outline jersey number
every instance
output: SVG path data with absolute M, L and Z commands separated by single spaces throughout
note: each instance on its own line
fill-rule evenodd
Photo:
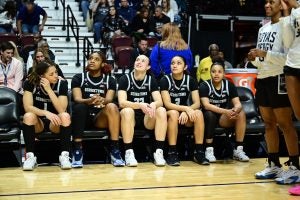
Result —
M 180 105 L 180 98 L 175 98 L 175 103 L 176 105 Z
M 134 102 L 141 103 L 143 103 L 144 102 L 144 98 L 134 98 Z

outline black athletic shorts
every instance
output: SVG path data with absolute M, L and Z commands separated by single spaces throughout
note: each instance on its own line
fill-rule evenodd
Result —
M 268 107 L 275 108 L 290 107 L 290 104 L 289 99 L 286 90 L 285 83 L 284 74 L 274 76 L 261 79 L 257 79 L 255 86 L 256 86 L 256 92 L 255 96 L 256 100 L 258 106 Z
M 145 115 L 142 110 L 138 109 L 136 109 L 135 111 L 134 109 L 135 115 L 135 128 L 139 129 L 143 129 L 145 128 L 144 121 Z
M 288 66 L 284 66 L 284 71 L 285 75 L 290 76 L 295 76 L 300 77 L 300 69 L 296 68 L 293 68 Z

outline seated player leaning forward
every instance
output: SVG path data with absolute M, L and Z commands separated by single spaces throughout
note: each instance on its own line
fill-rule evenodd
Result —
M 156 80 L 151 76 L 146 73 L 150 68 L 149 58 L 144 55 L 141 55 L 136 58 L 134 65 L 134 70 L 130 73 L 122 76 L 119 80 L 118 97 L 119 105 L 121 109 L 121 129 L 125 150 L 125 162 L 127 166 L 137 166 L 137 161 L 133 149 L 132 142 L 134 133 L 134 129 L 142 126 L 150 130 L 154 129 L 156 142 L 156 150 L 154 153 L 154 163 L 158 166 L 164 166 L 166 162 L 163 156 L 163 150 L 167 126 L 167 117 L 165 108 L 162 107 L 163 104 Z
M 167 110 L 168 124 L 167 133 L 168 137 L 169 149 L 167 161 L 168 165 L 175 166 L 181 165 L 180 164 L 176 147 L 178 131 L 178 124 L 190 127 L 194 126 L 195 149 L 194 154 L 194 161 L 200 164 L 205 165 L 209 165 L 209 161 L 205 157 L 203 149 L 204 129 L 204 121 L 202 112 L 199 110 L 200 106 L 200 101 L 198 89 L 197 81 L 190 76 L 185 73 L 185 71 L 187 68 L 186 62 L 184 57 L 180 56 L 174 56 L 171 61 L 171 68 L 172 74 L 166 75 L 161 79 L 160 84 L 161 93 L 164 104 Z M 188 106 L 188 99 L 191 94 L 192 104 Z
M 68 92 L 68 85 L 67 81 L 59 79 L 56 67 L 55 66 L 45 62 L 39 62 L 34 71 L 29 75 L 28 80 L 25 81 L 24 86 L 23 103 L 25 111 L 23 122 L 23 133 L 26 150 L 26 159 L 23 165 L 23 170 L 33 170 L 37 165 L 37 159 L 34 154 L 35 134 L 43 132 L 45 130 L 50 130 L 51 132 L 59 134 L 61 147 L 61 154 L 59 158 L 60 165 L 62 169 L 71 169 L 71 163 L 69 159 L 70 144 L 71 124 L 70 116 L 66 111 L 68 104 L 68 100 L 67 96 Z
M 89 56 L 88 65 L 85 72 L 75 75 L 72 80 L 72 91 L 73 99 L 75 102 L 73 106 L 72 122 L 73 126 L 73 138 L 74 148 L 72 162 L 72 168 L 78 168 L 83 167 L 82 138 L 84 129 L 93 127 L 100 128 L 108 128 L 110 134 L 111 144 L 111 151 L 110 155 L 111 159 L 111 163 L 115 166 L 122 166 L 126 165 L 121 156 L 118 145 L 120 128 L 120 115 L 118 107 L 113 101 L 116 91 L 116 80 L 111 76 L 109 74 L 111 70 L 111 66 L 106 63 L 105 55 L 100 52 L 94 52 Z
M 211 79 L 200 83 L 199 91 L 200 95 L 201 102 L 204 108 L 203 110 L 205 126 L 206 149 L 205 154 L 206 158 L 211 162 L 216 162 L 216 159 L 214 155 L 214 150 L 212 145 L 214 134 L 215 129 L 218 123 L 222 127 L 226 128 L 235 127 L 236 145 L 233 151 L 233 158 L 240 161 L 249 161 L 249 157 L 245 153 L 243 150 L 243 142 L 245 133 L 246 125 L 246 117 L 241 105 L 236 88 L 233 84 L 224 78 L 224 64 L 221 60 L 213 63 L 210 70 Z M 231 103 L 234 107 L 229 108 Z

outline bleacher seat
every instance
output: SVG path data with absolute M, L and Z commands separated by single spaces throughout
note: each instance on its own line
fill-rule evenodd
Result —
M 151 49 L 155 46 L 158 41 L 158 39 L 154 37 L 147 37 L 146 40 L 147 40 L 149 49 Z
M 3 152 L 13 152 L 16 157 L 20 165 L 21 163 L 21 153 L 20 132 L 21 134 L 20 126 L 19 121 L 20 123 L 19 105 L 18 100 L 18 94 L 13 90 L 9 88 L 5 87 L 0 87 L 0 143 L 0 151 Z
M 132 46 L 132 44 L 133 42 L 131 37 L 124 35 L 120 36 L 117 36 L 112 38 L 112 48 L 114 53 L 116 53 L 116 48 L 122 46 Z
M 118 46 L 120 47 L 116 47 L 116 53 L 115 57 L 116 59 L 116 63 L 118 67 L 118 69 L 122 69 L 124 70 L 130 67 L 130 59 L 129 59 L 133 50 L 133 47 L 129 46 Z
M 21 36 L 19 40 L 20 40 L 20 45 L 23 47 L 29 45 L 34 45 L 34 35 L 32 34 L 25 34 Z

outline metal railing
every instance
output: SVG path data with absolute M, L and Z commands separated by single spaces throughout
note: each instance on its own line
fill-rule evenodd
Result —
M 74 38 L 75 38 L 76 42 L 76 51 L 77 49 L 76 56 L 76 66 L 78 67 L 80 66 L 79 57 L 79 26 L 75 17 L 70 6 L 68 4 L 67 7 L 67 34 L 66 41 L 69 42 L 70 40 L 70 29 L 72 30 Z
M 66 19 L 65 15 L 66 11 L 65 0 L 60 0 L 61 3 L 63 8 L 63 24 L 62 29 L 63 31 L 66 30 L 66 26 L 65 23 Z M 59 9 L 58 4 L 58 0 L 54 0 L 56 1 L 55 9 L 58 10 Z
M 88 57 L 94 50 L 94 48 L 92 44 L 89 40 L 88 37 L 84 37 L 83 42 L 83 72 L 85 69 L 86 59 L 88 59 Z

